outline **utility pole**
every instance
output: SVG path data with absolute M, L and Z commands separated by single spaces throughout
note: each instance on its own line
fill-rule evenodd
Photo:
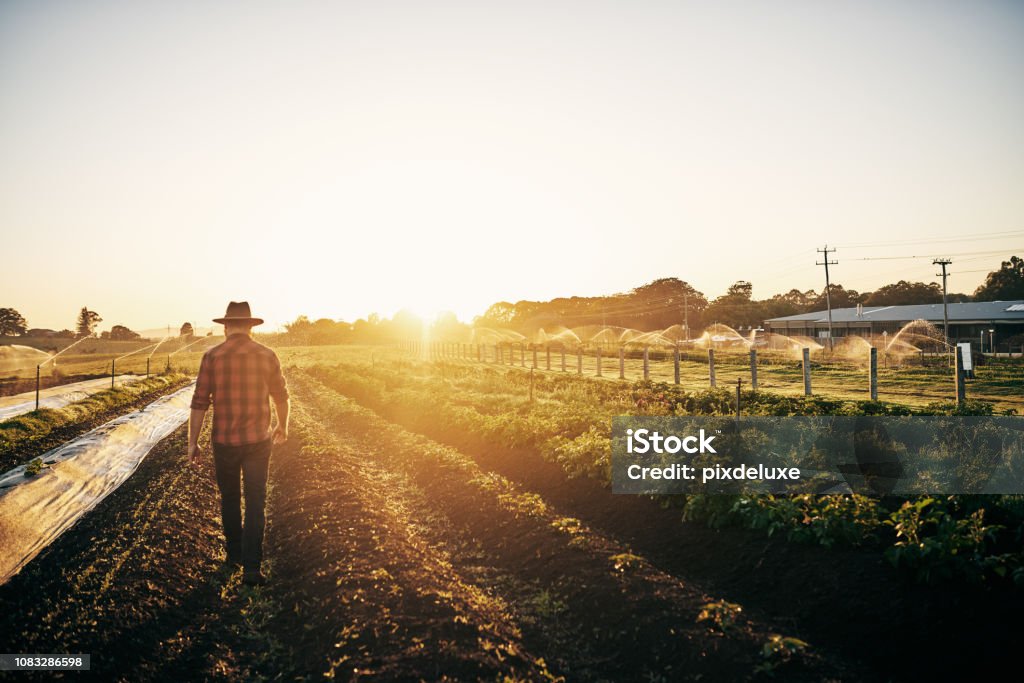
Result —
M 689 338 L 688 317 L 688 294 L 684 292 L 684 330 L 686 337 L 686 342 Z
M 943 315 L 944 325 L 943 330 L 945 343 L 948 349 L 949 345 L 948 311 L 947 296 L 947 266 L 952 263 L 950 259 L 937 259 L 933 261 L 933 265 L 939 265 L 942 270 L 941 274 L 935 274 L 942 277 L 943 303 Z
M 838 261 L 829 261 L 829 252 L 835 253 L 836 249 L 830 249 L 826 246 L 822 249 L 817 249 L 818 253 L 823 253 L 824 257 L 824 262 L 816 262 L 816 265 L 823 265 L 825 268 L 827 312 L 828 322 L 829 345 L 830 351 L 833 347 L 833 330 L 832 315 L 830 293 L 829 265 L 837 265 Z

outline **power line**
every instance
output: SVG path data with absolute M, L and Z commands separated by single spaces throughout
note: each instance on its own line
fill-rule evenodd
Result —
M 876 248 L 901 245 L 926 243 L 931 244 L 936 243 L 975 242 L 980 240 L 997 239 L 1014 236 L 1024 235 L 1024 231 L 1018 230 L 973 234 L 963 237 L 937 238 L 932 238 L 905 240 L 896 240 L 884 242 L 871 242 L 857 243 L 844 245 L 844 249 L 857 248 Z
M 907 255 L 903 256 L 891 256 L 863 257 L 848 259 L 854 261 L 898 260 L 919 259 L 934 259 L 940 257 L 936 255 Z M 994 255 L 1004 253 L 1009 249 L 998 249 L 970 252 L 963 252 L 953 255 L 958 256 L 981 255 Z M 1009 251 L 1015 251 L 1020 250 L 1023 248 L 1010 248 Z

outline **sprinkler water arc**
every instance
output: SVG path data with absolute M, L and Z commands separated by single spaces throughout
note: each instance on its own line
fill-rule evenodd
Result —
M 56 368 L 56 358 L 72 348 L 92 337 L 90 336 L 85 336 L 70 344 L 37 365 L 36 380 L 35 403 L 35 410 L 39 410 L 40 396 L 40 385 L 41 367 L 53 361 Z

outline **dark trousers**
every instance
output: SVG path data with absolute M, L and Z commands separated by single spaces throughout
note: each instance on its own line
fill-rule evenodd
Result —
M 217 482 L 221 493 L 222 519 L 229 558 L 239 558 L 246 569 L 259 570 L 262 560 L 262 549 L 265 524 L 265 506 L 271 443 L 270 438 L 261 442 L 239 446 L 232 446 L 214 443 L 213 450 Z M 244 479 L 245 511 L 244 530 L 242 522 L 240 477 Z

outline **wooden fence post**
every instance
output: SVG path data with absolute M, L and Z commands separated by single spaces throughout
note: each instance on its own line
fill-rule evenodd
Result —
M 962 353 L 962 349 L 958 344 L 955 348 L 955 377 L 956 399 L 958 405 L 964 404 L 966 398 L 965 373 Z
M 876 401 L 878 398 L 878 381 L 877 374 L 878 370 L 877 361 L 877 348 L 871 346 L 869 353 L 869 393 L 871 401 Z
M 804 393 L 807 397 L 812 395 L 811 382 L 810 351 L 810 349 L 805 347 L 802 351 L 802 359 L 804 388 Z

